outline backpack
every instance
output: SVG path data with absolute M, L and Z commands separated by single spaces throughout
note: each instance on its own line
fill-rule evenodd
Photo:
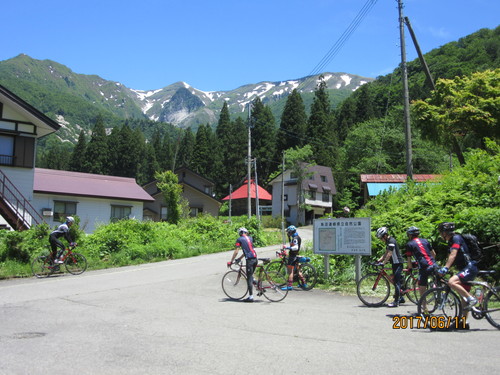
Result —
M 470 260 L 478 262 L 481 260 L 483 254 L 477 238 L 475 235 L 466 233 L 467 234 L 461 234 L 462 237 L 468 248 L 469 252 L 468 256 L 470 257 Z M 466 256 L 467 258 L 467 253 Z

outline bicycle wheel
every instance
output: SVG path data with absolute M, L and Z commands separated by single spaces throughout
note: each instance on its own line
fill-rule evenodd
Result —
M 301 285 L 299 279 L 299 286 L 304 290 L 310 290 L 316 285 L 318 278 L 318 276 L 315 267 L 310 264 L 302 264 L 300 270 L 305 280 L 306 284 L 306 286 Z
M 403 288 L 406 292 L 405 294 L 412 303 L 417 304 L 420 298 L 418 281 L 418 277 L 416 277 L 413 275 L 408 275 L 405 279 Z
M 276 279 L 274 281 L 280 285 L 281 286 L 283 286 L 287 284 L 288 278 L 287 270 L 286 266 L 282 261 L 278 260 L 271 262 L 266 266 L 266 272 L 271 273 L 271 271 Z
M 222 281 L 222 288 L 224 292 L 229 298 L 237 300 L 244 298 L 248 292 L 248 289 L 246 275 L 242 272 L 234 270 L 230 270 L 223 276 Z
M 377 307 L 382 305 L 386 302 L 389 297 L 390 293 L 390 284 L 389 280 L 385 277 L 378 273 L 372 272 L 374 273 L 369 273 L 362 277 L 357 284 L 357 294 L 362 303 L 370 307 Z
M 85 257 L 81 254 L 77 253 L 70 253 L 72 254 L 68 255 L 64 262 L 66 268 L 68 272 L 74 275 L 78 275 L 84 272 L 87 268 L 87 261 Z
M 282 290 L 280 285 L 273 280 L 276 278 L 280 278 L 283 276 L 273 271 L 268 272 L 266 271 L 262 280 L 258 281 L 260 284 L 260 291 L 269 301 L 274 302 L 278 302 L 284 299 L 288 295 L 288 290 Z
M 34 259 L 31 265 L 32 272 L 35 277 L 40 278 L 45 278 L 51 275 L 55 270 L 56 266 L 53 265 L 51 261 L 50 256 L 38 256 L 38 257 Z
M 494 291 L 489 291 L 486 296 L 484 303 L 485 313 L 486 318 L 492 325 L 498 329 L 500 329 L 500 287 L 495 287 Z
M 417 310 L 419 315 L 432 317 L 433 316 L 442 316 L 448 318 L 462 317 L 462 305 L 459 297 L 447 287 L 441 287 L 439 288 L 433 288 L 426 291 L 420 299 L 417 305 L 418 309 Z

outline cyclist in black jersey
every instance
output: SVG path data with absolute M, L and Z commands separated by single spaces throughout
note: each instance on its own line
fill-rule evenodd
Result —
M 253 276 L 258 262 L 257 255 L 253 245 L 253 239 L 248 235 L 249 233 L 247 229 L 243 227 L 238 229 L 239 238 L 237 240 L 235 245 L 236 247 L 233 253 L 231 260 L 228 264 L 229 265 L 233 263 L 241 247 L 243 254 L 237 261 L 241 260 L 244 256 L 246 260 L 246 266 L 247 284 L 249 293 L 249 297 L 243 301 L 248 302 L 254 302 L 253 290 L 253 286 L 254 280 Z
M 288 277 L 288 281 L 287 286 L 284 286 L 280 289 L 285 290 L 292 290 L 293 278 L 293 273 L 295 265 L 297 261 L 297 257 L 299 253 L 301 245 L 301 238 L 298 233 L 297 228 L 293 225 L 288 226 L 286 229 L 287 234 L 290 244 L 288 247 L 284 247 L 285 250 L 289 250 L 288 257 L 287 269 Z M 307 288 L 306 282 L 300 270 L 299 271 L 300 286 Z
M 396 240 L 388 234 L 388 229 L 384 227 L 377 228 L 376 237 L 386 243 L 386 251 L 383 256 L 378 259 L 378 262 L 385 264 L 390 260 L 392 264 L 393 275 L 395 288 L 394 301 L 386 306 L 391 307 L 398 307 L 400 303 L 404 303 L 405 301 L 401 294 L 402 277 L 403 263 L 403 259 Z
M 52 259 L 54 263 L 59 264 L 63 263 L 59 258 L 65 250 L 65 245 L 58 239 L 63 236 L 68 242 L 70 246 L 73 246 L 74 244 L 70 234 L 70 228 L 75 221 L 73 217 L 70 216 L 66 218 L 65 222 L 61 225 L 49 235 L 49 244 L 50 242 L 52 252 L 51 253 Z M 57 250 L 59 247 L 59 253 Z

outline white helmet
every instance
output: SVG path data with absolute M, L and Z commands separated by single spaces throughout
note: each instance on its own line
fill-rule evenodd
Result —
M 242 227 L 238 229 L 239 236 L 240 235 L 241 235 L 245 233 L 249 233 L 247 229 L 244 227 Z
M 388 230 L 387 227 L 382 227 L 378 228 L 376 233 L 376 237 L 380 239 L 381 238 L 385 235 L 388 234 Z
M 69 216 L 67 217 L 66 218 L 66 223 L 74 223 L 75 221 L 75 219 L 73 217 Z

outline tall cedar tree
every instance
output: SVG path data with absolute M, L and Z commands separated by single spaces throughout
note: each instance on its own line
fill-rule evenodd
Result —
M 83 172 L 83 164 L 84 162 L 83 157 L 85 154 L 87 143 L 84 130 L 82 129 L 79 136 L 77 143 L 73 150 L 70 161 L 69 166 L 69 170 L 77 172 Z
M 90 140 L 85 151 L 84 162 L 84 171 L 88 173 L 99 174 L 109 174 L 109 156 L 108 147 L 105 128 L 103 119 L 99 116 L 96 120 Z
M 276 151 L 279 156 L 287 149 L 294 147 L 302 147 L 305 143 L 305 134 L 307 127 L 307 117 L 304 104 L 301 96 L 296 89 L 288 96 L 282 115 L 279 130 L 277 134 Z
M 311 108 L 311 113 L 308 120 L 307 137 L 307 142 L 311 145 L 314 159 L 316 164 L 331 167 L 335 166 L 336 156 L 338 150 L 336 136 L 333 129 L 333 121 L 328 94 L 326 88 L 326 83 L 321 75 L 320 82 L 315 92 L 315 96 Z
M 209 177 L 209 175 L 213 162 L 213 155 L 211 138 L 212 138 L 210 125 L 209 127 L 208 123 L 206 126 L 202 124 L 198 129 L 196 135 L 195 148 L 192 163 L 192 169 L 199 174 L 205 177 Z
M 184 133 L 177 157 L 176 164 L 175 168 L 184 167 L 191 168 L 191 162 L 192 162 L 195 145 L 195 137 L 192 133 L 191 128 L 187 128 Z
M 220 113 L 218 122 L 215 133 L 216 138 L 216 142 L 214 146 L 214 162 L 212 178 L 216 184 L 216 196 L 221 197 L 227 194 L 230 182 L 227 179 L 226 161 L 225 160 L 228 153 L 227 149 L 231 138 L 231 122 L 227 102 L 224 102 Z
M 142 142 L 143 145 L 141 155 L 138 161 L 137 172 L 138 170 L 136 179 L 138 184 L 142 185 L 149 182 L 153 181 L 155 173 L 160 170 L 159 165 L 156 159 L 155 151 L 151 143 L 147 142 Z
M 251 136 L 252 134 L 252 157 L 256 158 L 258 181 L 267 181 L 271 172 L 275 170 L 277 164 L 281 158 L 281 156 L 277 155 L 275 146 L 276 142 L 276 133 L 275 120 L 269 107 L 263 105 L 262 102 L 258 96 L 252 103 L 251 121 L 252 127 Z

